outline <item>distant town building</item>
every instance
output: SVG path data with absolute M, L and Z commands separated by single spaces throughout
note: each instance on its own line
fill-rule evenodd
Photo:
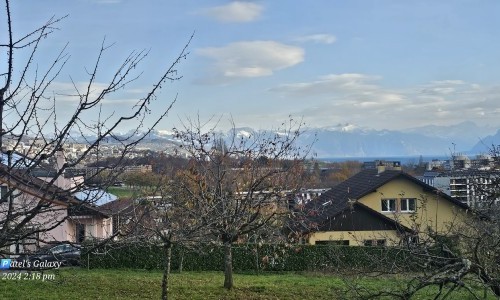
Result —
M 500 171 L 496 169 L 498 165 L 492 156 L 483 154 L 472 158 L 462 154 L 452 155 L 450 160 L 434 160 L 428 163 L 426 172 L 421 176 L 417 176 L 420 180 L 440 190 L 444 193 L 472 207 L 480 206 L 491 203 L 491 201 L 498 202 L 500 199 L 491 199 L 492 190 L 497 187 L 500 176 Z
M 126 166 L 124 169 L 124 173 L 134 173 L 138 172 L 141 173 L 152 172 L 152 165 L 137 165 L 135 166 Z
M 376 160 L 368 162 L 364 162 L 362 168 L 363 170 L 370 169 L 377 169 L 382 166 L 383 167 L 385 167 L 389 169 L 396 169 L 401 170 L 401 162 L 399 161 L 395 161 L 377 160 Z
M 299 192 L 295 193 L 295 204 L 300 204 L 298 205 L 304 204 L 320 196 L 325 192 L 329 190 L 330 189 L 301 189 Z
M 472 169 L 477 170 L 490 170 L 494 169 L 497 164 L 495 158 L 490 155 L 485 154 L 477 155 L 474 159 L 462 154 L 458 154 L 453 156 L 448 160 L 433 160 L 427 163 L 426 169 L 429 171 L 434 170 L 443 170 L 447 171 L 462 170 Z
M 483 206 L 484 204 L 488 204 L 492 201 L 499 202 L 498 198 L 494 199 L 488 198 L 492 193 L 493 189 L 498 188 L 498 182 L 500 178 L 500 171 L 489 171 L 474 169 L 463 170 L 440 172 L 426 172 L 423 176 L 419 176 L 418 179 L 436 188 L 455 199 L 460 201 L 471 207 Z

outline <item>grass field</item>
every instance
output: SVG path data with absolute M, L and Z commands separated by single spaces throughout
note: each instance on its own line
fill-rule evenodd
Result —
M 223 278 L 222 272 L 186 272 L 181 274 L 176 273 L 172 274 L 171 279 L 170 299 L 346 299 L 344 292 L 345 284 L 342 280 L 332 275 L 312 274 L 273 274 L 255 275 L 235 274 L 235 288 L 229 292 L 222 288 Z M 51 271 L 50 274 L 54 274 L 55 279 L 50 281 L 43 281 L 39 279 L 8 279 L 2 278 L 0 282 L 0 299 L 160 299 L 162 273 L 137 270 L 100 270 L 66 269 L 58 272 Z M 384 279 L 363 279 L 363 284 L 368 287 L 400 284 L 404 282 L 404 278 L 386 278 Z M 427 299 L 432 298 L 430 294 L 422 294 L 417 299 Z M 459 299 L 468 299 L 465 295 Z
M 133 196 L 133 190 L 128 187 L 120 187 L 110 186 L 112 187 L 108 187 L 107 191 L 112 194 L 120 198 L 129 198 Z

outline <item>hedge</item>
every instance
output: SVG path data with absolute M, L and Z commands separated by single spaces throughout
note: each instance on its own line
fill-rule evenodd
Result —
M 408 252 L 386 247 L 362 247 L 323 245 L 294 245 L 266 244 L 262 245 L 252 244 L 232 245 L 233 270 L 246 272 L 275 271 L 316 271 L 353 270 L 374 271 L 381 270 L 388 271 L 388 267 L 397 272 L 413 270 L 417 268 L 415 259 L 411 258 Z M 86 254 L 82 254 L 82 266 L 90 268 L 110 268 L 145 269 L 150 270 L 163 268 L 165 260 L 162 246 L 149 244 L 129 244 L 112 243 Z M 182 259 L 182 269 L 188 271 L 222 271 L 224 267 L 224 248 L 220 245 L 204 245 L 195 249 L 189 249 L 175 244 L 172 249 L 171 269 L 175 270 L 179 269 Z

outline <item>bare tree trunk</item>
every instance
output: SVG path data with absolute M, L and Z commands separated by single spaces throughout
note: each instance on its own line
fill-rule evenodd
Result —
M 182 273 L 183 269 L 184 252 L 184 250 L 182 247 L 180 250 L 179 268 L 179 273 Z
M 500 297 L 500 282 L 496 281 L 498 280 L 493 279 L 489 276 L 480 270 L 476 271 L 476 272 L 485 285 L 485 286 L 489 286 L 491 291 L 498 297 Z
M 3 146 L 3 134 L 4 136 L 3 129 L 3 117 L 4 103 L 4 99 L 3 92 L 0 92 L 0 150 L 2 150 Z
M 225 243 L 224 244 L 224 273 L 225 277 L 224 282 L 224 288 L 229 290 L 232 289 L 233 285 L 233 277 L 232 256 L 232 244 L 231 242 L 227 242 Z
M 255 263 L 257 274 L 258 275 L 260 274 L 259 263 L 259 254 L 258 245 L 256 245 L 255 248 Z
M 162 281 L 162 300 L 168 300 L 169 282 L 170 269 L 171 261 L 171 243 L 167 243 L 164 245 L 165 255 L 165 263 Z

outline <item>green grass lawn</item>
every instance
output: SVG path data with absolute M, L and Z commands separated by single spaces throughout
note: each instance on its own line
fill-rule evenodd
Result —
M 128 198 L 132 197 L 134 193 L 132 189 L 128 187 L 120 187 L 110 186 L 112 187 L 108 187 L 107 191 L 112 194 L 120 198 Z
M 343 291 L 346 286 L 344 281 L 333 275 L 313 274 L 296 274 L 292 273 L 255 275 L 235 274 L 235 288 L 229 292 L 222 288 L 223 278 L 222 272 L 186 272 L 181 274 L 173 273 L 171 277 L 170 299 L 347 299 Z M 162 273 L 158 271 L 124 270 L 90 270 L 75 268 L 48 272 L 55 275 L 55 280 L 45 281 L 38 279 L 18 280 L 1 278 L 0 283 L 0 299 L 159 299 L 161 294 L 161 285 Z M 363 283 L 368 287 L 400 284 L 404 282 L 404 278 L 381 278 L 379 279 L 363 279 Z M 417 299 L 427 299 L 432 298 L 429 294 L 423 294 Z M 469 299 L 464 296 L 459 299 Z

